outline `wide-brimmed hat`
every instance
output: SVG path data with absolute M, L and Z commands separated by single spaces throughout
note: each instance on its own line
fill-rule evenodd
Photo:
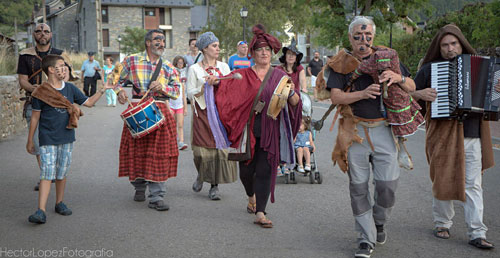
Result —
M 297 65 L 299 65 L 303 57 L 303 53 L 298 50 L 296 46 L 296 43 L 295 38 L 292 38 L 292 40 L 290 46 L 282 48 L 282 55 L 279 59 L 280 62 L 284 64 L 286 63 L 286 54 L 288 50 L 292 51 L 293 52 L 297 55 L 296 61 Z

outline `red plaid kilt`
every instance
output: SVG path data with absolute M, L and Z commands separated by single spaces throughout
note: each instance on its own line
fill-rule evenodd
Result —
M 148 181 L 159 182 L 165 181 L 171 177 L 176 177 L 177 171 L 178 156 L 179 154 L 177 142 L 176 124 L 173 116 L 168 110 L 166 104 L 159 102 L 155 102 L 158 107 L 162 112 L 166 121 L 160 128 L 147 135 L 137 139 L 132 138 L 130 131 L 125 125 L 123 126 L 119 152 L 119 177 L 124 177 L 128 176 L 130 181 L 134 181 L 138 178 L 142 178 Z

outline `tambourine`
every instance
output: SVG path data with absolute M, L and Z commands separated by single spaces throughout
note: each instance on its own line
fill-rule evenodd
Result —
M 290 77 L 284 76 L 280 81 L 276 87 L 271 98 L 267 111 L 267 115 L 273 119 L 276 120 L 278 116 L 281 111 L 287 104 L 288 99 L 290 91 L 294 89 L 294 85 Z

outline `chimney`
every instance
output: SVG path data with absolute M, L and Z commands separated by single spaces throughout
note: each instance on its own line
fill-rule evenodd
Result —
M 70 5 L 71 4 L 71 0 L 65 0 L 64 3 L 65 8 L 66 7 Z
M 38 3 L 35 3 L 34 8 L 35 13 L 39 11 L 39 7 Z

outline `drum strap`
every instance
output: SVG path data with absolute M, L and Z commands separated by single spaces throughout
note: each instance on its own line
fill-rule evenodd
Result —
M 152 76 L 146 88 L 147 89 L 149 89 L 149 87 L 154 80 L 155 82 L 161 70 L 162 66 L 162 59 L 160 58 L 157 63 L 156 67 Z M 141 92 L 140 88 L 133 84 L 133 89 L 138 95 Z
M 261 94 L 271 75 L 274 69 L 275 68 L 270 67 L 264 79 L 261 84 L 258 92 L 254 100 L 247 124 L 249 124 L 254 114 L 258 113 L 255 111 L 254 111 Z

